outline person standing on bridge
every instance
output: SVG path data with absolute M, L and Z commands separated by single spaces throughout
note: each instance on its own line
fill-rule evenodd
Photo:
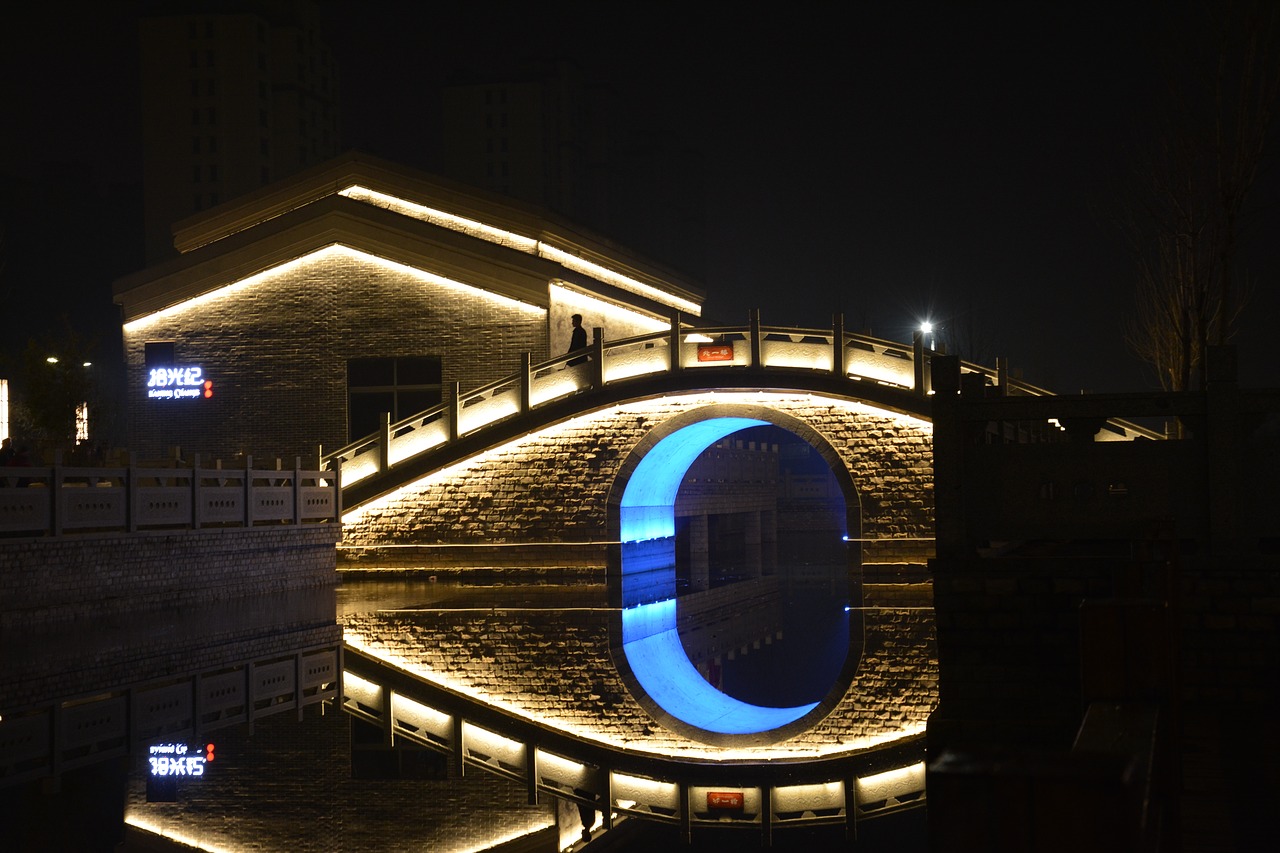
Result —
M 587 334 L 585 329 L 582 324 L 583 320 L 582 315 L 574 313 L 571 317 L 573 328 L 568 352 L 571 353 L 587 347 Z M 568 366 L 573 366 L 585 362 L 587 358 L 583 356 L 568 361 Z

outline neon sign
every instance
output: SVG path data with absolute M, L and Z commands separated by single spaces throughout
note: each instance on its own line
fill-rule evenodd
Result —
M 153 399 L 207 399 L 213 396 L 213 382 L 204 377 L 202 368 L 197 366 L 172 368 L 160 367 L 150 368 L 147 384 L 147 397 Z
M 214 745 L 210 743 L 193 754 L 187 744 L 177 743 L 152 744 L 149 748 L 150 776 L 155 777 L 199 777 L 204 775 L 207 763 L 214 759 Z

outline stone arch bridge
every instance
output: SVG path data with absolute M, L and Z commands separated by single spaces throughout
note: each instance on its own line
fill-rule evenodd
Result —
M 609 589 L 626 587 L 623 551 L 629 542 L 670 538 L 675 493 L 696 454 L 747 426 L 773 424 L 803 439 L 826 460 L 844 497 L 851 577 L 923 566 L 933 549 L 932 356 L 917 338 L 911 347 L 835 329 L 818 331 L 763 327 L 754 314 L 748 327 L 684 328 L 676 318 L 667 332 L 605 343 L 537 365 L 525 362 L 514 375 L 396 424 L 326 457 L 339 470 L 343 510 L 340 568 L 432 570 L 445 567 L 547 567 L 606 573 Z M 746 804 L 731 819 L 764 830 L 791 822 L 855 822 L 923 802 L 923 724 L 936 700 L 936 662 L 931 625 L 921 630 L 907 609 L 866 607 L 854 598 L 857 651 L 826 698 L 768 725 L 717 728 L 721 720 L 692 722 L 650 695 L 645 670 L 652 662 L 624 651 L 672 627 L 620 591 L 605 609 L 570 616 L 551 633 L 515 612 L 471 615 L 457 628 L 441 629 L 405 609 L 363 615 L 345 622 L 344 708 L 384 729 L 388 743 L 403 738 L 453 755 L 457 761 L 526 782 L 534 799 L 542 791 L 587 803 L 610 803 L 602 812 L 681 822 L 682 827 L 728 819 L 699 805 L 726 792 Z M 959 364 L 962 373 L 1002 394 L 1045 394 L 978 365 Z M 749 457 L 754 449 L 728 444 L 723 450 Z M 501 638 L 510 632 L 521 638 L 508 649 Z

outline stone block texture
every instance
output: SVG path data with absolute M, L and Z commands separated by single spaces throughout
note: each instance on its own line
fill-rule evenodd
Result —
M 391 496 L 370 504 L 345 519 L 339 562 L 345 564 L 344 547 L 367 562 L 370 546 L 487 543 L 595 542 L 617 540 L 617 505 L 634 452 L 648 434 L 672 418 L 687 417 L 725 396 L 687 396 L 623 405 L 537 432 L 407 486 Z M 929 423 L 835 400 L 806 395 L 759 394 L 749 395 L 758 417 L 773 411 L 784 424 L 800 425 L 810 443 L 819 442 L 846 467 L 855 490 L 853 518 L 860 518 L 864 563 L 921 562 L 932 554 L 933 508 L 931 432 Z

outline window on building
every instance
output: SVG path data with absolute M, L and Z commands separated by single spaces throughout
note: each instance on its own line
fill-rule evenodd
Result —
M 395 422 L 436 405 L 442 401 L 442 375 L 441 358 L 433 356 L 377 357 L 348 359 L 348 389 L 349 439 L 353 440 L 375 432 L 379 427 L 382 412 L 389 412 Z
M 144 365 L 149 368 L 162 367 L 175 367 L 175 341 L 151 341 L 144 343 Z
M 197 135 L 191 139 L 193 144 L 192 149 L 193 153 L 197 154 L 200 153 L 201 147 L 200 139 Z

